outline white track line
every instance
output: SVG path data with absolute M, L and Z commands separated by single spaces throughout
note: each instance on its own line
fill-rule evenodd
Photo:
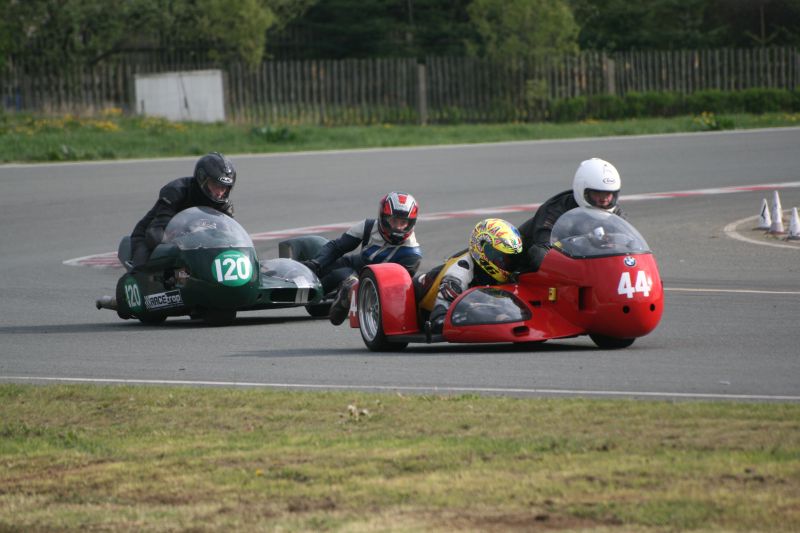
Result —
M 800 295 L 800 291 L 777 291 L 765 290 L 743 289 L 724 289 L 702 288 L 678 288 L 665 287 L 664 291 L 688 292 L 717 293 L 731 293 L 754 294 L 786 295 Z
M 736 228 L 740 225 L 759 218 L 759 214 L 754 216 L 748 217 L 732 222 L 724 227 L 723 231 L 728 237 L 745 242 L 765 246 L 769 246 L 777 248 L 786 248 L 798 250 L 800 246 L 776 243 L 760 240 L 752 239 L 739 234 Z
M 757 400 L 790 401 L 800 401 L 800 396 L 792 395 L 730 394 L 716 393 L 691 393 L 669 392 L 581 390 L 478 387 L 446 387 L 338 385 L 243 382 L 175 380 L 122 379 L 108 378 L 71 378 L 15 376 L 0 376 L 0 380 L 9 381 L 36 381 L 74 383 L 113 384 L 186 386 L 205 386 L 292 389 L 347 390 L 376 391 L 401 391 L 419 393 L 427 392 L 440 393 L 488 393 L 554 395 L 616 397 L 696 398 L 701 399 Z

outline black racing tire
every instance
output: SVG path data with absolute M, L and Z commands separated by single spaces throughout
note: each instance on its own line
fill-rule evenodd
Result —
M 590 334 L 589 336 L 596 345 L 600 348 L 606 350 L 627 348 L 633 344 L 636 338 L 618 338 L 597 334 Z
M 208 309 L 203 312 L 202 318 L 207 325 L 213 327 L 222 327 L 231 325 L 235 320 L 237 311 L 234 309 Z
M 140 322 L 147 325 L 158 325 L 162 323 L 167 319 L 167 315 L 161 314 L 148 314 L 137 317 Z
M 311 317 L 319 318 L 322 317 L 326 317 L 330 314 L 331 303 L 319 303 L 315 304 L 309 304 L 305 306 L 306 310 Z
M 372 271 L 367 268 L 360 278 L 357 296 L 359 327 L 363 341 L 369 350 L 377 352 L 400 351 L 407 347 L 408 342 L 390 342 L 384 332 L 382 322 L 382 307 L 377 279 Z

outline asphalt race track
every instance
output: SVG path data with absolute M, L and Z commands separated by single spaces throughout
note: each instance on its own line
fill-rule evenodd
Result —
M 195 159 L 0 166 L 0 382 L 51 383 L 70 381 L 265 386 L 292 389 L 338 389 L 438 393 L 481 393 L 523 396 L 576 395 L 596 397 L 677 398 L 800 401 L 800 244 L 767 238 L 753 230 L 761 201 L 779 190 L 785 211 L 800 205 L 800 128 L 769 130 L 281 155 L 232 155 L 240 177 L 233 195 L 239 221 L 252 234 L 351 222 L 376 214 L 378 197 L 391 190 L 407 190 L 420 201 L 423 217 L 417 226 L 428 268 L 464 245 L 473 224 L 486 216 L 501 216 L 517 224 L 529 217 L 529 207 L 568 187 L 578 162 L 594 155 L 615 163 L 623 178 L 623 207 L 655 252 L 666 289 L 664 318 L 657 330 L 622 351 L 599 351 L 587 337 L 548 342 L 536 347 L 448 345 L 413 345 L 399 354 L 368 353 L 357 330 L 310 318 L 303 308 L 241 313 L 234 327 L 212 328 L 179 317 L 154 328 L 93 308 L 96 296 L 112 293 L 120 269 L 67 265 L 68 260 L 115 251 L 119 240 L 154 203 L 159 188 L 171 178 L 191 174 Z M 277 239 L 256 242 L 261 258 L 277 257 Z

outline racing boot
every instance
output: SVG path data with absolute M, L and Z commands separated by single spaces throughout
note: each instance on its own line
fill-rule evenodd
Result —
M 355 275 L 351 275 L 342 282 L 335 298 L 331 306 L 329 314 L 329 319 L 332 324 L 337 326 L 343 323 L 348 314 L 350 306 L 350 299 L 351 289 L 358 279 Z
M 117 306 L 116 297 L 112 296 L 105 295 L 100 298 L 96 300 L 96 308 L 99 309 L 104 309 L 102 308 L 113 310 L 117 310 Z

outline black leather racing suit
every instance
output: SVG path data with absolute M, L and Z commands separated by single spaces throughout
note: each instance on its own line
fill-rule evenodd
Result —
M 223 204 L 215 203 L 203 193 L 194 177 L 183 177 L 171 181 L 160 190 L 157 202 L 136 225 L 131 235 L 131 242 L 132 260 L 134 268 L 142 266 L 146 262 L 154 248 L 161 242 L 165 229 L 171 218 L 181 211 L 191 207 L 204 206 L 212 208 L 233 217 L 233 206 L 229 199 Z
M 571 189 L 557 194 L 546 201 L 539 207 L 533 216 L 518 227 L 523 243 L 523 249 L 520 258 L 515 266 L 515 270 L 521 272 L 537 271 L 545 252 L 549 248 L 552 229 L 559 217 L 566 212 L 578 206 Z M 623 218 L 628 218 L 618 204 L 611 212 Z

